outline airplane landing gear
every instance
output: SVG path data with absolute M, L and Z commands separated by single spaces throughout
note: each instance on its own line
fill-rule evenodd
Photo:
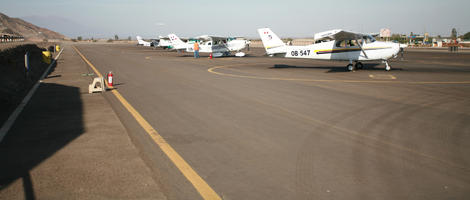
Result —
M 360 62 L 356 62 L 353 66 L 352 61 L 350 61 L 350 62 L 347 66 L 347 70 L 349 71 L 353 71 L 357 69 L 363 69 L 363 64 Z
M 350 60 L 348 65 L 346 67 L 348 71 L 354 71 L 355 70 L 355 66 L 351 63 L 354 61 Z
M 350 71 L 354 71 L 355 70 L 355 66 L 352 64 L 348 64 L 347 66 L 347 70 Z
M 388 61 L 383 61 L 385 64 L 385 69 L 386 71 L 390 71 L 391 70 L 391 66 L 389 65 Z
M 360 62 L 356 62 L 355 64 L 355 68 L 358 69 L 363 69 L 363 64 Z

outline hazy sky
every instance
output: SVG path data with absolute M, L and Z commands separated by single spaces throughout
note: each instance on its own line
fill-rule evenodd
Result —
M 460 34 L 470 32 L 470 0 L 450 0 L 446 1 L 430 0 L 398 0 L 392 1 L 370 0 L 355 1 L 345 0 L 328 1 L 298 0 L 249 0 L 227 1 L 167 0 L 163 1 L 139 0 L 28 0 L 16 0 L 1 3 L 0 11 L 11 17 L 19 17 L 38 25 L 60 32 L 70 37 L 75 37 L 79 35 L 86 37 L 111 37 L 117 33 L 122 39 L 131 36 L 141 35 L 145 38 L 152 38 L 170 33 L 175 33 L 182 36 L 195 36 L 204 34 L 226 36 L 237 36 L 258 37 L 256 29 L 262 27 L 269 27 L 281 37 L 312 37 L 314 33 L 331 29 L 345 29 L 360 32 L 377 32 L 382 28 L 390 28 L 393 33 L 421 33 L 428 32 L 432 35 L 448 36 L 454 26 Z

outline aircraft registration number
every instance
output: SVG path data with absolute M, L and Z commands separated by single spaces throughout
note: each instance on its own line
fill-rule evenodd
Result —
M 310 55 L 310 50 L 301 50 L 297 51 L 291 51 L 291 56 L 306 56 Z

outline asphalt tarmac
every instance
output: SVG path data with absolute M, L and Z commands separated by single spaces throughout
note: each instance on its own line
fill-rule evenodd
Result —
M 382 63 L 367 63 L 364 69 L 353 72 L 346 71 L 344 62 L 287 59 L 262 56 L 264 49 L 252 48 L 244 58 L 230 57 L 209 59 L 205 53 L 200 59 L 194 59 L 191 54 L 174 52 L 130 45 L 76 45 L 77 49 L 102 73 L 113 71 L 116 89 L 222 199 L 470 199 L 470 54 L 459 53 L 416 51 L 405 52 L 403 60 L 391 63 L 393 70 L 386 72 Z M 169 199 L 201 199 L 200 193 L 158 146 L 112 93 L 107 92 L 105 96 L 130 134 L 131 139 Z
M 66 199 L 166 199 L 157 182 L 152 177 L 153 173 L 140 156 L 139 151 L 131 141 L 129 136 L 109 102 L 99 93 L 88 94 L 88 85 L 94 78 L 88 75 L 91 70 L 70 45 L 63 45 L 63 51 L 55 62 L 47 72 L 45 78 L 41 80 L 36 90 L 0 143 L 0 200 Z

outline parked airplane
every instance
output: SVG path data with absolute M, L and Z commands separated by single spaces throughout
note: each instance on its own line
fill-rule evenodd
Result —
M 233 38 L 221 37 L 204 35 L 193 39 L 189 39 L 186 43 L 182 41 L 179 37 L 174 34 L 170 34 L 169 37 L 175 49 L 180 50 L 184 50 L 188 52 L 194 52 L 193 46 L 195 41 L 199 41 L 200 52 L 207 53 L 212 53 L 213 57 L 229 56 L 231 52 L 237 52 L 234 56 L 241 57 L 245 56 L 245 53 L 240 51 L 247 47 L 250 43 L 250 41 L 244 39 L 240 40 Z
M 159 41 L 157 46 L 160 47 L 162 47 L 164 49 L 172 49 L 173 47 L 171 41 L 170 42 L 169 37 L 165 37 L 159 36 Z
M 152 43 L 150 42 L 144 41 L 141 36 L 136 36 L 138 43 L 137 45 L 148 46 L 152 46 Z
M 296 58 L 317 59 L 328 60 L 349 61 L 349 63 L 346 67 L 350 71 L 363 68 L 361 61 L 382 61 L 385 65 L 385 70 L 387 71 L 391 70 L 388 60 L 393 57 L 396 57 L 400 51 L 401 47 L 398 43 L 376 41 L 373 37 L 367 34 L 356 33 L 339 29 L 318 33 L 314 35 L 315 43 L 307 46 L 288 46 L 275 34 L 268 28 L 260 28 L 258 32 L 268 55 L 272 56 L 276 55 L 288 58 Z

